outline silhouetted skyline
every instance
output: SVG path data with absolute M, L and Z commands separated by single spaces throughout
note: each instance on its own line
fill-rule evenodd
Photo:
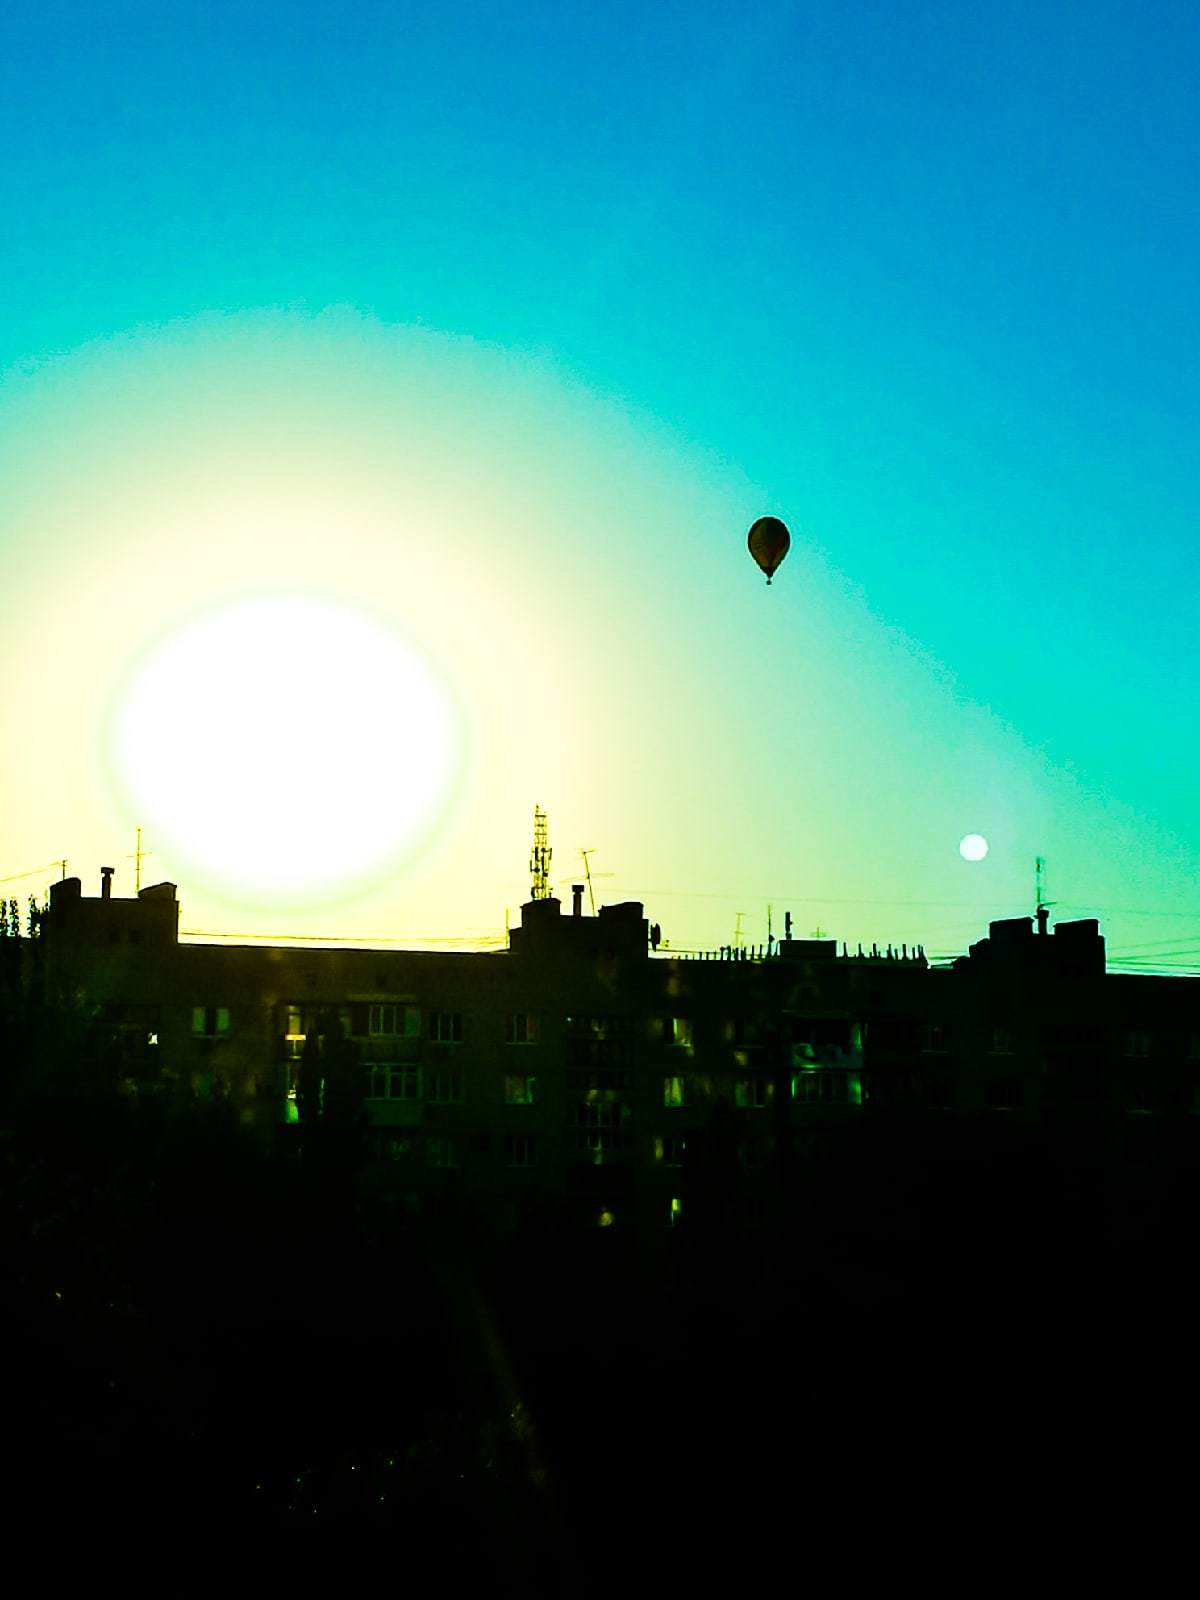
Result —
M 1027 911 L 1035 856 L 1065 912 L 1102 917 L 1116 955 L 1194 953 L 1189 893 L 1200 863 L 1194 734 L 1195 165 L 1195 18 L 1171 5 L 1137 17 L 1118 6 L 853 14 L 832 5 L 608 10 L 604 21 L 531 3 L 500 13 L 451 5 L 418 19 L 387 6 L 266 5 L 232 16 L 121 7 L 82 30 L 76 9 L 51 1 L 4 10 L 6 301 L 0 320 L 0 584 L 8 600 L 0 733 L 15 779 L 4 789 L 2 878 L 61 856 L 127 868 L 139 825 L 159 875 L 184 881 L 199 929 L 490 937 L 520 903 L 528 810 L 545 805 L 565 881 L 585 847 L 611 898 L 652 897 L 679 943 L 763 942 L 769 903 L 857 943 L 906 936 L 949 953 L 990 916 Z M 448 767 L 407 832 L 398 815 L 437 765 L 413 677 L 380 670 L 382 638 L 434 685 Z M 768 514 L 789 524 L 793 549 L 768 590 L 745 553 L 746 528 Z M 229 632 L 245 605 L 277 611 L 259 663 Z M 286 822 L 307 832 L 283 886 L 271 860 Z M 353 647 L 322 650 L 312 606 L 331 607 Z M 163 661 L 189 645 L 226 675 L 193 663 L 183 696 Z M 959 839 L 986 836 L 988 857 L 964 863 Z

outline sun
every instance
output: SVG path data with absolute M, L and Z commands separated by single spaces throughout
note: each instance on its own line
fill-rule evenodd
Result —
M 459 716 L 452 697 L 426 661 L 390 625 L 343 603 L 285 594 L 244 598 L 190 619 L 141 662 L 119 694 L 107 741 L 113 774 L 126 811 L 159 840 L 158 849 L 231 898 L 267 905 L 325 902 L 348 897 L 419 850 L 447 805 L 461 755 Z
M 978 862 L 985 858 L 989 850 L 989 844 L 985 837 L 976 833 L 965 835 L 959 845 L 959 852 L 963 859 L 972 862 Z

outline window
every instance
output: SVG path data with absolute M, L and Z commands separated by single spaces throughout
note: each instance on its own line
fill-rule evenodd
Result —
M 1015 1077 L 994 1078 L 988 1085 L 987 1100 L 989 1108 L 995 1110 L 1015 1108 L 1021 1104 L 1021 1082 Z
M 429 1016 L 428 1037 L 432 1040 L 444 1043 L 459 1043 L 462 1038 L 462 1013 L 457 1012 L 432 1011 Z
M 743 1108 L 764 1108 L 773 1101 L 775 1085 L 771 1079 L 763 1076 L 740 1077 L 735 1080 L 734 1086 L 735 1104 Z
M 1122 1054 L 1126 1057 L 1144 1058 L 1150 1055 L 1150 1040 L 1149 1033 L 1142 1029 L 1127 1029 L 1123 1031 L 1122 1042 Z
M 666 1035 L 667 1042 L 675 1046 L 691 1049 L 693 1044 L 693 1026 L 691 1018 L 673 1017 L 668 1020 Z
M 403 1161 L 412 1155 L 415 1141 L 411 1135 L 389 1134 L 380 1135 L 377 1146 L 380 1160 L 389 1161 Z
M 457 1139 L 439 1136 L 426 1139 L 426 1164 L 431 1167 L 456 1170 L 462 1167 L 461 1145 Z
M 681 1108 L 689 1104 L 689 1087 L 687 1077 L 680 1075 L 663 1077 L 663 1105 L 668 1107 Z
M 526 1013 L 516 1013 L 509 1016 L 508 1029 L 508 1043 L 520 1045 L 536 1043 L 538 1034 L 537 1017 Z
M 426 1101 L 431 1104 L 457 1104 L 463 1101 L 463 1075 L 460 1070 L 442 1067 L 435 1067 L 426 1071 Z
M 214 1037 L 227 1034 L 230 1029 L 230 1011 L 224 1007 L 194 1007 L 192 1015 L 192 1035 L 207 1037 Z
M 686 1142 L 682 1135 L 663 1135 L 654 1137 L 653 1146 L 655 1163 L 664 1166 L 681 1167 L 684 1162 Z
M 996 1054 L 1012 1054 L 1014 1050 L 1012 1032 L 1007 1026 L 995 1025 L 992 1030 L 991 1053 Z
M 595 1069 L 570 1068 L 567 1075 L 568 1085 L 573 1092 L 595 1095 L 607 1095 L 631 1091 L 633 1087 L 633 1073 L 629 1069 L 600 1067 Z
M 861 1078 L 858 1073 L 839 1070 L 815 1070 L 794 1074 L 791 1081 L 792 1097 L 801 1103 L 816 1104 L 861 1104 Z
M 1125 1109 L 1131 1113 L 1150 1114 L 1156 1109 L 1156 1098 L 1153 1084 L 1149 1081 L 1143 1072 L 1139 1071 L 1129 1075 L 1124 1086 Z
M 1200 1031 L 1191 1031 L 1188 1036 L 1187 1054 L 1190 1059 L 1200 1059 Z
M 396 1003 L 370 1004 L 368 1011 L 368 1033 L 372 1036 L 390 1036 L 415 1037 L 419 1035 L 420 1012 L 417 1008 Z
M 569 1143 L 573 1150 L 590 1153 L 595 1159 L 608 1152 L 628 1150 L 630 1144 L 632 1112 L 628 1104 L 621 1102 L 602 1102 L 578 1101 L 571 1104 L 569 1111 Z
M 506 1138 L 505 1148 L 506 1166 L 510 1168 L 527 1168 L 536 1164 L 536 1140 L 528 1134 L 508 1134 Z
M 504 1080 L 504 1097 L 507 1104 L 536 1104 L 540 1098 L 538 1077 L 528 1074 L 506 1074 Z
M 668 1204 L 666 1223 L 668 1227 L 676 1226 L 682 1221 L 683 1203 L 681 1197 L 671 1197 Z
M 593 1067 L 613 1069 L 633 1067 L 636 1048 L 636 1027 L 634 1019 L 628 1016 L 570 1016 L 566 1019 L 568 1065 L 575 1068 Z
M 392 1063 L 373 1063 L 365 1068 L 366 1087 L 365 1092 L 368 1099 L 416 1102 L 421 1099 L 421 1068 Z
M 922 1050 L 927 1053 L 945 1053 L 947 1049 L 945 1026 L 939 1023 L 930 1023 L 925 1026 Z

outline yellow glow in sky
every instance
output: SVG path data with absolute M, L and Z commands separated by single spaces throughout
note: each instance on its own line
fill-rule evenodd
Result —
M 116 865 L 115 894 L 133 893 L 136 829 L 142 828 L 142 882 L 177 881 L 185 929 L 245 934 L 500 941 L 527 896 L 533 805 L 549 811 L 554 889 L 579 880 L 587 846 L 599 903 L 642 898 L 673 948 L 762 941 L 788 908 L 799 929 L 962 950 L 992 915 L 1017 914 L 1032 904 L 1034 855 L 1050 858 L 1058 904 L 1117 899 L 1135 869 L 1140 892 L 1169 906 L 1187 867 L 1163 843 L 1145 858 L 1146 827 L 1050 764 L 874 609 L 837 565 L 839 534 L 665 423 L 593 391 L 538 356 L 341 312 L 204 317 L 83 348 L 0 384 L 0 589 L 8 603 L 1 646 L 0 746 L 10 765 L 0 796 L 1 877 L 60 858 L 97 894 L 100 864 Z M 746 528 L 769 505 L 788 513 L 793 549 L 769 590 L 746 550 Z M 990 842 L 986 873 L 946 848 L 966 817 Z

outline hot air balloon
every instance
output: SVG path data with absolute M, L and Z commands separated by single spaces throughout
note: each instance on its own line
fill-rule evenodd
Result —
M 765 575 L 768 586 L 775 572 L 786 556 L 790 547 L 790 534 L 785 524 L 778 517 L 764 516 L 755 521 L 749 530 L 748 547 L 752 556 Z

